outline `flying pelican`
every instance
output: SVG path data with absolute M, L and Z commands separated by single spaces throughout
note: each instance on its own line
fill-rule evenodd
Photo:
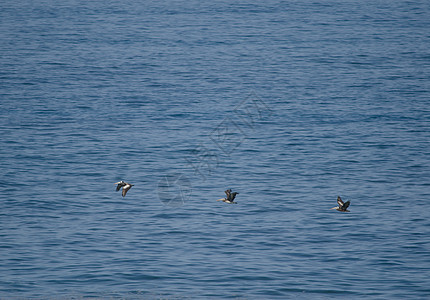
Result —
M 237 192 L 231 192 L 231 189 L 229 189 L 225 191 L 227 197 L 225 198 L 218 199 L 217 201 L 222 201 L 229 204 L 237 204 L 237 202 L 234 202 L 234 200 L 237 194 L 240 194 Z
M 345 212 L 349 212 L 350 211 L 346 209 L 349 207 L 350 203 L 350 201 L 344 202 L 342 200 L 340 196 L 338 196 L 337 199 L 338 207 L 334 207 L 330 209 L 335 209 L 339 211 Z
M 121 188 L 122 186 L 122 197 L 125 197 L 126 194 L 131 187 L 135 185 L 131 184 L 130 184 L 123 181 L 121 181 L 114 184 L 117 184 L 116 191 L 119 191 Z

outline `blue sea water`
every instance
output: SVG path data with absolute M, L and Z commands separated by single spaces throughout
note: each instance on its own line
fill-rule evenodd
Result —
M 78 299 L 82 298 L 163 299 L 423 299 L 430 298 L 430 72 L 430 7 L 427 1 L 225 1 L 53 1 L 3 0 L 0 4 L 0 179 L 0 299 Z M 331 210 L 338 195 L 351 202 L 350 214 Z M 217 201 L 228 187 L 239 192 L 234 206 Z M 135 184 L 124 199 L 115 189 L 115 182 L 122 180 Z

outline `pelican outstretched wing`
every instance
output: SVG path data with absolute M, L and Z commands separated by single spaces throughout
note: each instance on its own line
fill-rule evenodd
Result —
M 339 206 L 340 209 L 344 204 L 344 203 L 339 195 L 337 198 L 337 202 Z
M 125 196 L 128 191 L 133 185 L 131 184 L 125 184 L 122 191 L 122 196 L 125 197 Z
M 230 194 L 230 199 L 228 200 L 233 201 L 234 200 L 237 194 L 240 194 L 238 192 L 234 192 Z
M 344 203 L 342 207 L 342 209 L 346 210 L 349 206 L 350 205 L 350 201 L 348 201 Z
M 230 200 L 231 194 L 231 189 L 227 189 L 225 192 L 226 196 L 226 199 L 229 200 Z

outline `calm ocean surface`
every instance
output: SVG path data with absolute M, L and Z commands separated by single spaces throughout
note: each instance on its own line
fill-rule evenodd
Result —
M 428 1 L 225 1 L 55 1 L 3 0 L 0 4 L 0 179 L 0 299 L 79 299 L 84 298 L 161 299 L 430 299 L 430 6 Z M 239 192 L 236 206 L 217 201 L 228 187 Z M 115 182 L 122 180 L 135 184 L 124 199 L 115 189 Z M 338 195 L 351 202 L 349 214 L 333 210 Z

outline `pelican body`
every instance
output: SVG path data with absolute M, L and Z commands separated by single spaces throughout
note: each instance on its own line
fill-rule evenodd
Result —
M 135 185 L 131 184 L 130 184 L 123 181 L 121 181 L 114 184 L 117 184 L 116 191 L 119 191 L 122 187 L 122 197 L 125 197 L 126 194 L 131 187 Z
M 349 207 L 350 203 L 350 201 L 344 202 L 343 201 L 339 195 L 337 198 L 338 207 L 334 207 L 331 209 L 335 209 L 342 212 L 350 212 L 350 211 L 346 209 Z
M 226 198 L 222 198 L 217 200 L 218 201 L 222 201 L 229 204 L 237 204 L 237 202 L 234 202 L 234 200 L 237 194 L 240 194 L 237 192 L 231 192 L 231 189 L 225 190 Z

